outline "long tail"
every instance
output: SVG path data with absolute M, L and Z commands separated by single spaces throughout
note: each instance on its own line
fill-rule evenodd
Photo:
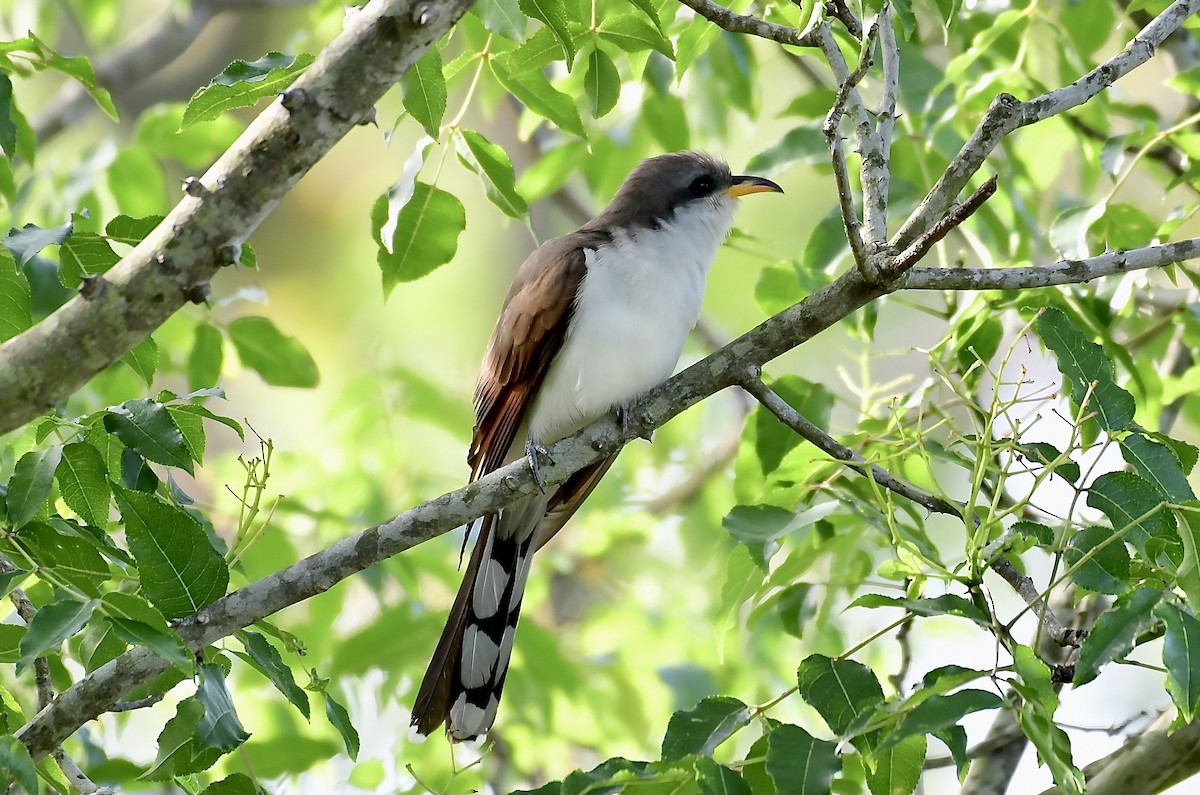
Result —
M 499 522 L 485 521 L 446 624 L 420 688 L 413 710 L 412 723 L 420 733 L 428 735 L 446 720 L 448 734 L 455 740 L 469 740 L 487 731 L 494 722 L 510 660 L 520 608 L 533 551 L 535 530 L 546 510 L 546 497 L 534 496 L 506 509 Z

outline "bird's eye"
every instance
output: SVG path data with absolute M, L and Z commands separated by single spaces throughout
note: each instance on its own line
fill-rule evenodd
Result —
M 690 184 L 689 189 L 693 196 L 698 197 L 706 196 L 712 193 L 715 187 L 714 180 L 708 175 L 698 177 Z

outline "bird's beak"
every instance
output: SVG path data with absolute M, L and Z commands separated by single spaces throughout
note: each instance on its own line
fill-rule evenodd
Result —
M 733 182 L 726 192 L 728 196 L 735 198 L 755 193 L 768 192 L 783 193 L 783 189 L 776 183 L 766 178 L 746 175 L 736 175 L 731 178 Z

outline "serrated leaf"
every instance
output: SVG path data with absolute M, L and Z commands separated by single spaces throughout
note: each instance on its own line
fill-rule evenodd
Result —
M 496 56 L 503 59 L 506 72 L 519 73 L 537 69 L 543 69 L 563 57 L 563 52 L 551 30 L 547 27 L 541 27 L 519 47 L 505 54 Z
M 786 375 L 770 381 L 770 387 L 801 415 L 820 428 L 827 428 L 836 397 L 823 386 L 796 375 Z M 764 407 L 758 406 L 754 413 L 755 439 L 755 450 L 765 476 L 775 471 L 789 452 L 805 442 L 803 438 L 783 423 Z M 787 269 L 793 284 L 795 280 L 794 270 Z
M 149 780 L 164 780 L 205 769 L 211 766 L 224 753 L 215 748 L 203 749 L 196 744 L 194 736 L 198 723 L 204 717 L 205 708 L 194 696 L 179 703 L 175 714 L 164 727 L 158 738 L 158 753 L 149 770 L 141 778 Z
M 356 759 L 360 746 L 359 736 L 351 721 L 346 708 L 324 691 L 323 695 L 325 703 L 326 715 L 330 723 L 342 738 L 347 755 L 352 759 Z
M 1017 712 L 1017 720 L 1022 730 L 1037 750 L 1040 759 L 1050 770 L 1056 785 L 1066 795 L 1084 795 L 1085 785 L 1083 774 L 1073 762 L 1069 737 L 1053 720 L 1058 704 L 1058 697 L 1051 683 L 1049 669 L 1028 646 L 1017 645 L 1013 651 L 1014 667 L 1020 679 L 1012 682 L 1012 688 L 1021 695 L 1023 700 Z
M 73 222 L 69 221 L 61 226 L 50 228 L 44 228 L 28 223 L 20 229 L 12 228 L 1 242 L 14 256 L 18 266 L 23 267 L 46 247 L 52 245 L 60 245 L 69 238 L 73 230 Z
M 447 90 L 440 51 L 435 47 L 430 47 L 425 53 L 401 78 L 401 84 L 403 95 L 403 105 L 408 112 L 425 130 L 429 136 L 436 139 L 439 134 L 447 103 Z
M 1189 483 L 1178 458 L 1171 448 L 1136 432 L 1130 434 L 1120 441 L 1123 459 L 1129 464 L 1147 481 L 1157 488 L 1162 495 L 1174 503 L 1181 503 L 1195 499 L 1195 495 Z
M 739 700 L 724 695 L 703 699 L 694 709 L 676 712 L 671 718 L 661 746 L 661 758 L 665 761 L 676 761 L 693 754 L 711 756 L 716 748 L 738 730 L 749 723 L 751 716 L 749 708 Z
M 229 573 L 221 554 L 212 546 L 203 528 L 189 514 L 152 496 L 119 488 L 114 493 L 125 523 L 128 546 L 138 564 L 143 590 L 152 603 L 169 619 L 190 615 L 224 594 L 229 582 Z
M 233 62 L 206 86 L 198 90 L 189 101 L 183 114 L 179 129 L 184 130 L 198 123 L 215 119 L 228 110 L 253 105 L 263 98 L 276 95 L 293 82 L 302 70 L 313 62 L 313 56 L 307 54 L 287 55 L 276 52 L 270 52 L 258 60 L 249 62 L 238 60 Z
M 927 738 L 923 735 L 910 735 L 894 745 L 885 752 L 875 756 L 875 768 L 867 771 L 867 783 L 872 795 L 910 795 L 915 791 L 923 770 L 927 749 Z
M 1042 442 L 1022 443 L 1016 445 L 1016 450 L 1027 459 L 1044 467 L 1049 465 L 1060 458 L 1061 453 L 1054 445 Z M 1054 468 L 1053 473 L 1071 483 L 1078 483 L 1081 476 L 1079 465 L 1069 459 L 1065 459 Z
M 1109 528 L 1094 526 L 1079 531 L 1072 536 L 1071 541 L 1065 552 L 1065 559 L 1071 570 L 1071 577 L 1079 585 L 1097 593 L 1118 594 L 1126 591 L 1131 573 L 1131 561 L 1125 545 L 1119 540 L 1111 540 L 1113 531 Z M 1080 565 L 1083 555 L 1095 549 L 1102 544 L 1106 544 Z
M 648 49 L 654 49 L 673 61 L 675 54 L 670 42 L 657 27 L 650 24 L 641 16 L 630 13 L 607 17 L 600 22 L 598 30 L 601 36 L 627 52 L 639 52 Z
M 257 372 L 266 383 L 276 386 L 311 388 L 319 384 L 319 375 L 315 361 L 299 341 L 280 332 L 270 319 L 258 316 L 239 318 L 228 325 L 227 331 L 241 363 Z
M 99 107 L 114 121 L 119 120 L 118 114 L 108 91 L 98 85 L 92 65 L 86 57 L 80 56 L 67 57 L 59 54 L 31 33 L 29 37 L 36 45 L 45 66 L 75 79 Z
M 841 760 L 833 743 L 816 739 L 803 729 L 797 726 L 785 724 L 775 727 L 768 736 L 767 748 L 766 771 L 774 783 L 776 795 L 829 795 L 834 775 L 841 769 Z
M 64 641 L 73 636 L 87 625 L 98 603 L 95 599 L 80 602 L 70 598 L 64 597 L 39 609 L 30 623 L 20 643 L 20 654 L 19 665 L 28 665 L 36 658 L 49 651 L 56 651 Z
M 271 682 L 304 716 L 307 721 L 310 717 L 310 707 L 307 693 L 296 683 L 290 668 L 283 660 L 278 650 L 261 635 L 253 632 L 242 632 L 237 635 L 242 642 L 254 667 L 266 676 Z
M 992 627 L 992 621 L 986 612 L 969 600 L 954 594 L 945 594 L 931 598 L 908 599 L 876 594 L 865 594 L 852 602 L 850 607 L 878 608 L 883 607 L 899 607 L 915 615 L 929 617 L 943 615 L 949 615 L 965 618 L 985 627 Z
M 61 243 L 59 250 L 59 278 L 63 285 L 73 289 L 79 286 L 84 276 L 88 276 L 102 274 L 118 263 L 120 258 L 112 249 L 107 240 L 102 235 L 74 233 Z
M 52 490 L 54 475 L 62 457 L 63 445 L 56 445 L 47 449 L 25 453 L 17 462 L 7 486 L 6 501 L 8 518 L 13 528 L 19 528 L 31 521 L 49 498 Z
M 828 149 L 821 132 L 815 125 L 804 125 L 792 129 L 773 145 L 753 156 L 746 166 L 746 172 L 766 177 L 777 175 L 799 164 L 820 162 L 828 157 Z
M 562 0 L 520 0 L 519 5 L 521 11 L 527 16 L 543 22 L 551 32 L 557 44 L 562 50 L 569 69 L 573 60 L 576 50 L 571 28 L 570 14 Z
M 10 161 L 16 156 L 17 128 L 12 116 L 14 108 L 13 99 L 13 87 L 7 71 L 0 70 L 0 149 Z
M 206 663 L 199 666 L 199 684 L 195 696 L 204 707 L 204 716 L 196 723 L 195 738 L 201 747 L 228 752 L 243 744 L 250 736 L 240 723 L 233 705 L 232 698 L 225 684 L 225 671 L 219 664 Z
M 543 74 L 536 71 L 510 72 L 493 59 L 489 63 L 494 74 L 503 86 L 518 100 L 533 112 L 552 122 L 564 131 L 585 138 L 585 131 L 573 99 L 554 88 Z
M 992 692 L 969 688 L 945 695 L 933 695 L 918 703 L 910 710 L 906 711 L 894 730 L 887 733 L 876 753 L 881 753 L 905 736 L 935 733 L 959 723 L 965 715 L 984 710 L 996 709 L 1004 705 L 1003 698 Z
M 158 367 L 159 351 L 157 344 L 152 337 L 147 337 L 120 360 L 137 374 L 149 388 L 152 384 L 154 375 Z
M 527 18 L 521 10 L 517 0 L 478 0 L 472 10 L 479 15 L 484 24 L 485 29 L 492 33 L 519 43 L 525 41 L 525 32 L 527 25 Z
M 178 467 L 192 473 L 192 458 L 181 431 L 165 407 L 160 403 L 148 398 L 138 398 L 110 408 L 104 419 L 104 427 L 125 445 L 150 461 L 166 465 Z
M 514 218 L 522 218 L 528 214 L 528 206 L 515 187 L 515 176 L 512 164 L 506 152 L 479 133 L 469 130 L 460 130 L 459 156 L 465 165 L 480 176 L 489 199 L 506 214 Z
M 1101 667 L 1109 662 L 1122 659 L 1133 649 L 1136 637 L 1152 623 L 1151 610 L 1164 598 L 1161 590 L 1149 587 L 1141 587 L 1126 597 L 1120 599 L 1099 617 L 1081 645 L 1072 684 L 1075 688 L 1086 684 L 1096 677 Z
M 1188 605 L 1200 605 L 1200 502 L 1190 500 L 1179 513 L 1179 532 L 1184 550 L 1184 555 L 1176 573 L 1177 583 L 1184 593 Z
M 795 516 L 793 512 L 770 505 L 737 505 L 722 519 L 722 527 L 739 542 L 744 545 L 760 568 L 765 570 L 768 562 L 778 548 L 777 540 L 790 532 L 789 527 Z
M 696 777 L 696 782 L 700 789 L 702 795 L 752 795 L 752 790 L 745 780 L 736 772 L 728 767 L 718 764 L 706 756 L 694 759 L 693 766 Z
M 381 271 L 384 293 L 388 294 L 398 283 L 416 280 L 449 262 L 457 252 L 458 238 L 466 225 L 465 211 L 460 201 L 448 192 L 419 181 L 414 184 L 412 197 L 394 214 L 394 232 L 377 250 L 377 261 Z M 377 199 L 371 214 L 373 236 L 378 241 L 389 221 L 389 196 L 385 194 Z
M 620 74 L 609 56 L 598 48 L 593 48 L 587 57 L 587 68 L 584 78 L 585 93 L 588 100 L 588 109 L 593 118 L 602 118 L 614 109 L 620 96 L 621 84 Z
M 131 246 L 135 246 L 139 243 L 162 222 L 165 216 L 153 215 L 137 218 L 124 214 L 120 214 L 111 219 L 106 225 L 105 232 L 109 240 Z
M 1163 662 L 1168 671 L 1167 688 L 1178 711 L 1180 721 L 1189 722 L 1193 720 L 1200 705 L 1200 621 L 1190 614 L 1167 602 L 1161 602 L 1154 608 L 1154 615 L 1166 624 L 1165 640 L 1163 648 Z
M 1137 475 L 1129 472 L 1112 472 L 1099 476 L 1088 489 L 1087 506 L 1103 511 L 1115 531 L 1126 530 L 1125 538 L 1148 557 L 1147 544 L 1153 537 L 1173 544 L 1178 541 L 1172 527 L 1173 519 L 1164 509 L 1151 513 L 1157 506 L 1162 505 L 1162 498 L 1158 491 L 1146 481 Z
M 1073 402 L 1078 406 L 1086 399 L 1088 412 L 1094 411 L 1102 428 L 1107 431 L 1122 430 L 1128 427 L 1134 416 L 1135 404 L 1133 396 L 1115 383 L 1113 366 L 1101 346 L 1093 342 L 1075 327 L 1065 313 L 1056 308 L 1051 307 L 1043 310 L 1034 324 L 1035 330 L 1054 356 L 1071 390 Z
M 139 596 L 121 592 L 108 592 L 101 598 L 101 608 L 108 618 L 116 636 L 129 645 L 143 646 L 188 676 L 192 676 L 195 670 L 195 657 L 189 648 L 168 624 L 160 612 Z
M 233 773 L 218 781 L 211 784 L 201 791 L 200 795 L 260 795 L 260 791 L 251 778 L 244 774 L 238 773 Z
M 817 653 L 806 658 L 798 667 L 797 679 L 800 696 L 819 713 L 835 734 L 842 735 L 862 716 L 870 712 L 884 700 L 883 693 L 875 674 L 867 667 L 852 660 L 836 660 Z M 854 742 L 864 751 L 876 744 L 873 736 L 860 736 Z
M 95 546 L 82 538 L 61 532 L 51 525 L 34 522 L 23 527 L 18 534 L 18 539 L 23 545 L 25 554 L 29 555 L 39 566 L 53 572 L 58 579 L 93 597 L 100 596 L 100 585 L 111 577 L 111 573 L 108 564 Z M 62 522 L 55 522 L 56 525 L 67 526 Z
M 189 388 L 194 389 L 213 386 L 218 383 L 223 363 L 223 338 L 220 331 L 207 323 L 196 326 L 193 344 L 187 360 L 187 375 Z
M 32 323 L 31 290 L 27 277 L 17 266 L 16 262 L 7 250 L 0 246 L 0 344 L 29 328 Z
M 5 735 L 0 738 L 0 776 L 6 781 L 14 782 L 28 795 L 35 795 L 39 792 L 37 771 L 31 756 L 23 743 L 13 735 Z
M 142 456 L 132 449 L 124 448 L 120 456 L 120 483 L 126 487 L 137 491 L 150 493 L 155 491 L 160 481 L 157 475 Z

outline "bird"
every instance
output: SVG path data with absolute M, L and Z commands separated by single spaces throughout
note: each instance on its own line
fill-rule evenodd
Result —
M 428 736 L 444 722 L 451 741 L 473 740 L 493 726 L 512 652 L 521 603 L 533 554 L 562 528 L 612 465 L 615 453 L 581 470 L 556 487 L 544 488 L 538 465 L 548 446 L 613 411 L 622 419 L 634 401 L 670 376 L 699 317 L 708 271 L 732 225 L 738 197 L 759 192 L 783 192 L 779 185 L 763 177 L 732 174 L 724 159 L 698 151 L 682 151 L 646 158 L 631 170 L 606 208 L 575 231 L 539 245 L 517 270 L 485 352 L 474 395 L 475 423 L 467 458 L 473 481 L 525 456 L 528 460 L 539 490 L 480 521 L 477 539 L 444 628 L 417 693 L 410 722 L 419 735 Z

